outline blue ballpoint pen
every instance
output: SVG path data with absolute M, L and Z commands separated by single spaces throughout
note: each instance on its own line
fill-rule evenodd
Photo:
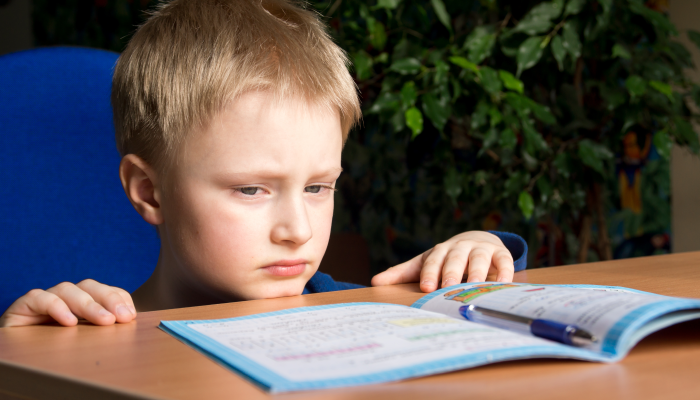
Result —
M 590 333 L 573 325 L 569 325 L 545 319 L 533 319 L 473 305 L 460 306 L 459 313 L 468 320 L 476 322 L 483 320 L 493 319 L 496 321 L 507 321 L 513 323 L 520 324 L 527 327 L 532 335 L 570 345 L 579 346 L 585 346 L 598 341 L 597 338 Z

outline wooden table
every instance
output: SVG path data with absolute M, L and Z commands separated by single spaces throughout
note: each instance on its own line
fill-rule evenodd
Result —
M 621 362 L 612 364 L 559 360 L 537 360 L 510 362 L 401 382 L 330 390 L 299 392 L 272 396 L 156 328 L 161 319 L 209 319 L 234 317 L 295 307 L 358 301 L 374 301 L 409 305 L 422 296 L 415 284 L 394 286 L 162 311 L 139 314 L 135 322 L 107 327 L 98 327 L 85 324 L 74 327 L 42 326 L 0 329 L 0 398 L 93 398 L 260 399 L 272 397 L 283 399 L 349 399 L 353 398 L 410 399 L 535 399 L 700 399 L 700 323 L 693 321 L 657 333 L 644 340 Z M 674 296 L 700 297 L 700 252 L 523 271 L 515 275 L 515 281 L 535 283 L 577 283 L 617 285 Z

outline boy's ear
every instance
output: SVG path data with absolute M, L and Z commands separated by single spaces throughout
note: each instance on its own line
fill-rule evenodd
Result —
M 120 178 L 124 189 L 127 196 L 136 210 L 143 218 L 147 222 L 153 225 L 159 225 L 163 223 L 162 210 L 160 204 L 160 191 L 157 187 L 157 174 L 144 160 L 133 154 L 128 154 L 122 158 L 119 169 Z

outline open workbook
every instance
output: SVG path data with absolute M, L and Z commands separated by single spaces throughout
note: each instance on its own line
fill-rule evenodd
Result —
M 453 286 L 425 295 L 410 307 L 383 303 L 349 303 L 289 309 L 281 311 L 220 320 L 162 321 L 160 328 L 225 366 L 241 374 L 265 389 L 274 392 L 327 388 L 393 381 L 468 368 L 500 361 L 533 358 L 568 358 L 591 361 L 610 362 L 621 359 L 639 340 L 653 332 L 674 324 L 700 317 L 700 299 L 675 298 L 618 287 L 586 285 L 547 285 L 489 282 Z M 534 336 L 528 321 L 554 321 L 590 335 L 588 340 L 568 345 Z M 469 315 L 465 310 L 487 310 L 482 318 L 474 318 L 480 313 Z M 515 317 L 510 320 L 502 315 Z

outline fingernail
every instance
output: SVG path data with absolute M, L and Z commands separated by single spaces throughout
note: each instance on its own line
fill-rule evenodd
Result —
M 422 287 L 423 286 L 431 286 L 429 287 L 435 286 L 435 282 L 431 280 L 425 280 L 421 282 Z
M 123 304 L 121 304 L 116 307 L 116 312 L 118 316 L 126 317 L 127 316 L 133 316 L 133 315 L 129 309 Z
M 134 307 L 135 306 L 129 305 L 128 307 L 130 311 L 132 314 L 132 316 L 136 316 L 136 311 Z
M 453 285 L 457 283 L 455 279 L 451 278 L 447 278 L 449 279 L 444 280 L 442 284 L 443 287 L 445 287 Z
M 103 308 L 99 310 L 98 315 L 102 317 L 103 316 L 108 316 L 113 315 L 110 312 Z
M 70 312 L 66 312 L 64 315 L 67 320 L 70 321 L 77 321 L 77 317 L 72 313 Z

